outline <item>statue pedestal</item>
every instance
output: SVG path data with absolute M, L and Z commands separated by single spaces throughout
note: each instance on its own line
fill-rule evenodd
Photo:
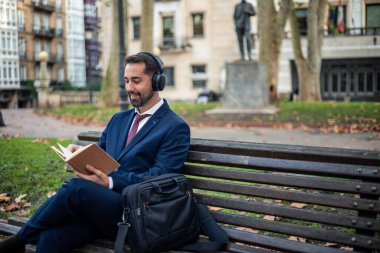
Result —
M 226 64 L 226 83 L 222 101 L 223 108 L 238 109 L 252 109 L 263 108 L 269 105 L 269 92 L 267 82 L 266 70 L 264 66 L 255 61 L 238 61 Z

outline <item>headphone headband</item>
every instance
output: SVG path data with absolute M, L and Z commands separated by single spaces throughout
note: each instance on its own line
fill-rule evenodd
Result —
M 160 58 L 152 53 L 146 51 L 143 51 L 138 53 L 139 54 L 143 54 L 147 55 L 156 62 L 156 63 L 159 68 L 159 70 L 160 74 L 164 73 L 164 67 L 162 62 Z

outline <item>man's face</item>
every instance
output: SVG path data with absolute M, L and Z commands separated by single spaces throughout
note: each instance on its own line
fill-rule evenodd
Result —
M 131 104 L 135 107 L 139 108 L 142 107 L 148 103 L 154 95 L 154 90 L 153 92 L 151 81 L 151 77 L 143 72 L 145 68 L 145 63 L 128 63 L 125 68 L 124 78 L 125 80 L 125 88 L 130 100 Z

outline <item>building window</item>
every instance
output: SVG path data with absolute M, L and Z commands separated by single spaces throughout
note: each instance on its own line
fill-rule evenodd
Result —
M 48 31 L 49 29 L 49 16 L 47 15 L 42 15 L 42 27 L 43 31 Z
M 35 12 L 34 15 L 34 23 L 33 27 L 34 31 L 39 31 L 40 27 L 40 18 L 39 13 Z
M 56 29 L 61 32 L 62 32 L 62 18 L 58 16 L 57 15 L 56 22 Z
M 203 37 L 204 35 L 204 17 L 203 13 L 194 13 L 193 15 L 192 13 L 193 29 L 193 36 L 196 37 Z
M 64 71 L 63 67 L 59 67 L 58 72 L 58 81 L 64 81 Z
M 140 38 L 141 21 L 140 17 L 134 17 L 132 18 L 133 32 L 133 39 L 135 40 L 139 40 Z
M 56 3 L 55 7 L 57 11 L 60 11 L 61 7 L 61 0 L 56 0 Z
M 18 9 L 17 12 L 18 15 L 17 16 L 18 27 L 19 31 L 23 31 L 25 30 L 24 25 L 25 27 L 24 20 L 24 12 L 22 10 Z
M 20 80 L 27 80 L 27 70 L 25 65 L 20 65 Z
M 297 19 L 298 23 L 299 31 L 300 31 L 300 35 L 306 35 L 307 33 L 307 9 L 305 8 L 295 9 L 295 15 Z
M 19 50 L 19 54 L 21 58 L 25 58 L 25 40 L 24 38 L 20 38 L 18 42 Z
M 164 67 L 164 71 L 166 79 L 166 86 L 169 87 L 173 87 L 175 86 L 174 71 L 174 67 Z
M 174 39 L 174 17 L 172 16 L 166 16 L 164 17 L 163 18 L 163 46 L 166 47 L 173 47 L 175 46 Z
M 380 10 L 380 4 L 372 4 L 366 6 L 366 21 L 367 33 L 370 34 L 375 34 L 375 31 L 377 31 L 376 34 L 380 34 L 380 14 L 379 16 Z M 377 30 L 373 29 L 376 28 L 377 28 Z
M 329 5 L 328 14 L 327 27 L 328 25 L 328 33 L 331 34 L 335 34 L 344 33 L 345 29 L 345 25 L 341 26 L 339 24 L 339 9 L 342 8 L 343 19 L 343 24 L 347 24 L 346 19 L 346 6 L 339 6 Z
M 192 65 L 192 78 L 193 88 L 205 88 L 206 86 L 207 77 L 206 74 L 206 65 Z

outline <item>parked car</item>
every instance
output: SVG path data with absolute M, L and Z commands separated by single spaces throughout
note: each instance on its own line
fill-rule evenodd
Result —
M 198 103 L 205 103 L 213 101 L 219 101 L 220 97 L 220 95 L 213 91 L 201 91 L 203 92 L 199 93 L 198 97 L 197 97 L 195 102 Z

